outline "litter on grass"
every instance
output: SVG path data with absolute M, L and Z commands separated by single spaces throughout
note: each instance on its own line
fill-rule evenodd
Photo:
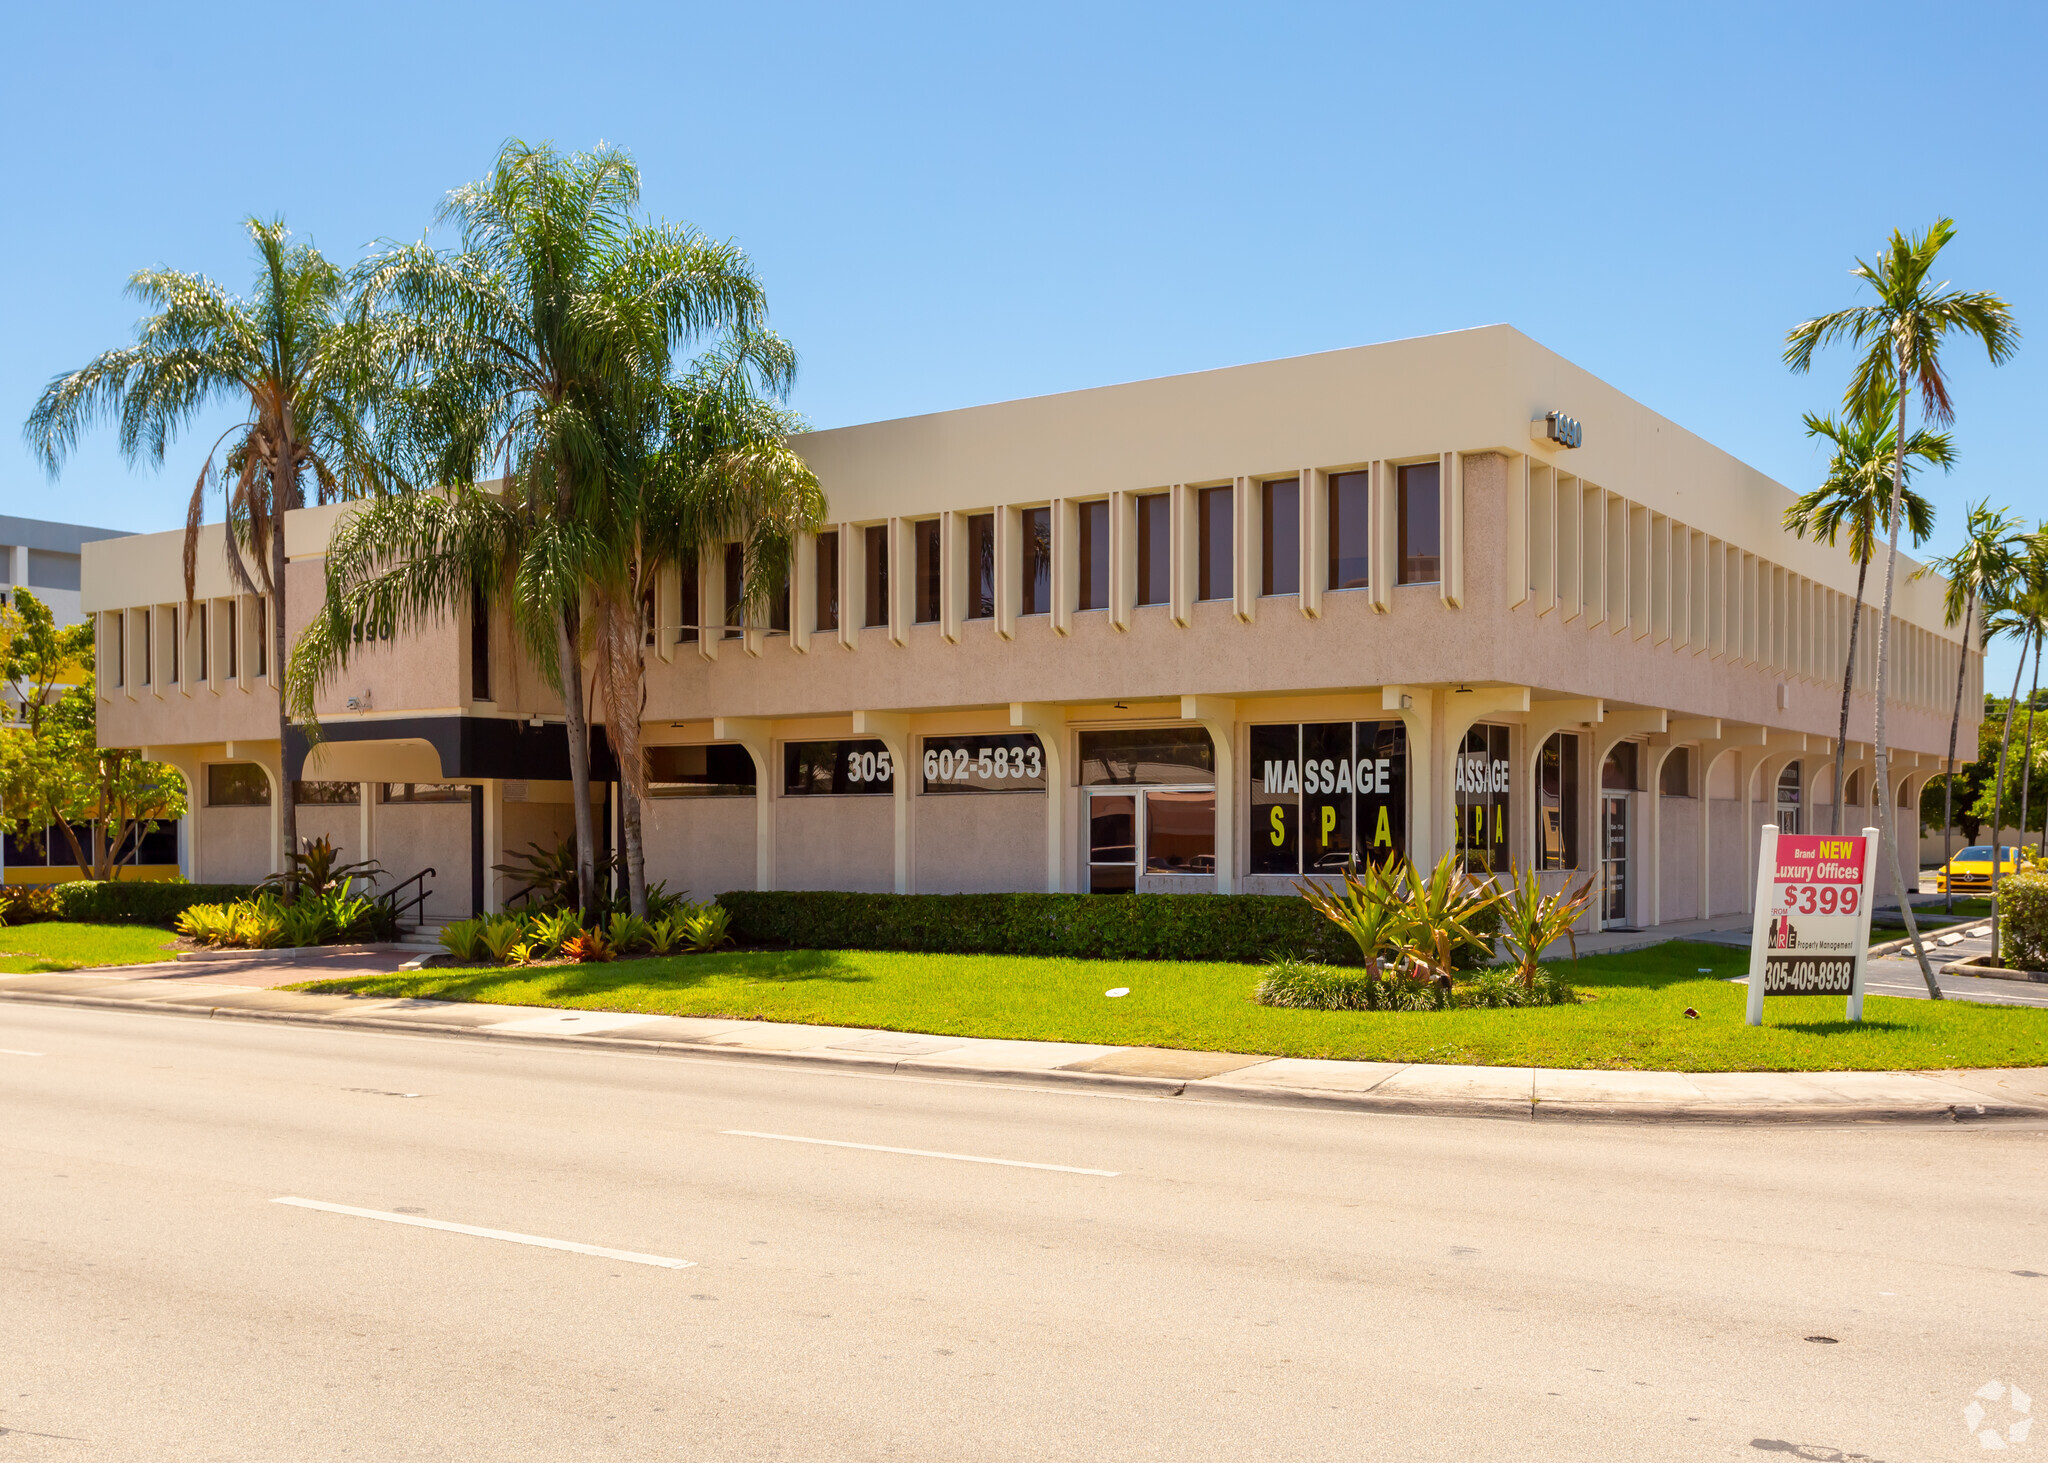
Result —
M 1119 998 L 1129 994 L 1129 988 L 1123 987 L 1106 990 L 1105 996 L 1111 998 Z

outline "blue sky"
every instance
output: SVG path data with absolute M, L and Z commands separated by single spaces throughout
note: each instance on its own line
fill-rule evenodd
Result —
M 796 407 L 829 426 L 1506 321 L 1789 485 L 1806 486 L 1822 463 L 1798 417 L 1834 405 L 1847 360 L 1795 379 L 1777 359 L 1790 324 L 1857 299 L 1845 269 L 1895 226 L 1958 218 L 1947 271 L 1957 283 L 2005 292 L 2034 338 L 2000 371 L 1957 353 L 1959 470 L 1939 484 L 1941 550 L 1975 496 L 2044 515 L 2036 421 L 2048 381 L 2048 316 L 2037 315 L 2044 203 L 2043 9 L 2037 5 L 1399 6 L 1036 5 L 1025 7 L 357 4 L 346 8 L 15 4 L 0 65 L 0 137 L 15 200 L 0 246 L 0 406 L 18 424 L 48 378 L 127 338 L 137 312 L 120 287 L 130 271 L 159 262 L 248 283 L 243 215 L 276 213 L 343 261 L 380 236 L 417 237 L 447 188 L 482 173 L 504 137 L 625 145 L 643 166 L 648 211 L 741 241 L 766 277 L 776 324 L 804 354 Z M 209 431 L 177 445 L 162 472 L 126 467 L 102 436 L 49 485 L 13 431 L 0 455 L 0 511 L 143 529 L 176 526 Z

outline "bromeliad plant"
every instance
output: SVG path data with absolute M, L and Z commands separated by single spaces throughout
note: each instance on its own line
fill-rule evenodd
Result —
M 1391 857 L 1381 864 L 1366 863 L 1358 874 L 1348 867 L 1343 870 L 1344 888 L 1341 895 L 1304 882 L 1295 886 L 1303 899 L 1355 941 L 1369 976 L 1376 981 L 1382 974 L 1382 955 L 1391 953 L 1397 945 L 1396 933 L 1405 915 L 1405 888 L 1413 869 L 1406 862 Z
M 1425 878 L 1410 866 L 1407 872 L 1408 894 L 1391 935 L 1394 946 L 1417 971 L 1445 983 L 1451 979 L 1461 952 L 1470 949 L 1485 957 L 1493 953 L 1482 918 L 1502 899 L 1502 890 L 1465 872 L 1459 851 L 1448 851 Z
M 1575 924 L 1593 899 L 1594 880 L 1589 878 L 1574 892 L 1568 882 L 1555 893 L 1545 894 L 1537 871 L 1517 868 L 1512 871 L 1513 883 L 1502 892 L 1497 905 L 1501 940 L 1510 957 L 1514 973 L 1520 978 L 1525 992 L 1534 994 L 1541 971 L 1541 952 L 1560 939 L 1568 941 L 1576 960 Z

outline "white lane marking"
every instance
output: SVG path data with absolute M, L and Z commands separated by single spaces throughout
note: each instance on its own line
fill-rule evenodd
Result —
M 723 1135 L 738 1136 L 957 1161 L 1095 1176 L 1112 1177 L 1120 1176 L 1118 1172 L 1081 1167 L 860 1143 L 809 1137 L 742 1130 L 722 1130 Z
M 673 1269 L 692 1268 L 696 1262 L 595 1246 L 569 1241 L 478 1227 L 405 1214 L 361 1208 L 296 1197 L 278 1197 L 271 1202 L 307 1209 L 383 1221 L 594 1256 L 607 1259 Z
M 46 1053 L 16 1049 L 0 1049 L 0 1054 L 27 1057 L 42 1057 Z

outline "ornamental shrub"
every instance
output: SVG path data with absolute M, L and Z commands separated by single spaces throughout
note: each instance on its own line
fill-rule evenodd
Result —
M 719 896 L 718 905 L 731 913 L 731 935 L 740 942 L 802 948 L 883 950 L 929 953 L 995 953 L 1033 956 L 1261 962 L 1278 955 L 1331 964 L 1358 965 L 1361 957 L 1353 941 L 1301 899 L 1290 896 L 1195 894 L 1137 894 L 1103 895 L 1027 893 L 904 895 L 814 891 L 734 891 Z
M 2048 873 L 2016 873 L 1999 880 L 1998 907 L 2000 931 L 1999 961 L 2007 969 L 2035 971 L 2048 969 Z
M 57 919 L 99 923 L 137 923 L 172 927 L 183 910 L 194 904 L 235 902 L 252 896 L 252 886 L 237 884 L 195 884 L 167 881 L 117 880 L 113 881 L 74 881 L 53 885 Z

